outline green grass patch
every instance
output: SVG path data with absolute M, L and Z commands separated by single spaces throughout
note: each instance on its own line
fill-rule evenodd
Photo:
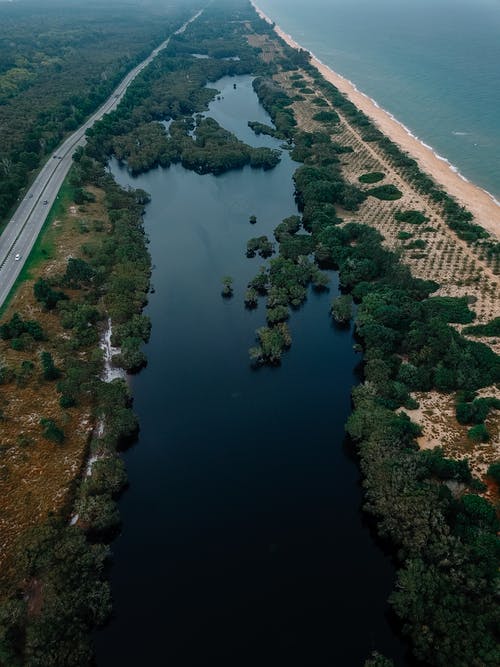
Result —
M 386 176 L 383 172 L 371 172 L 363 174 L 358 178 L 359 182 L 367 184 L 371 184 L 379 182 Z
M 394 201 L 399 199 L 402 197 L 402 193 L 395 185 L 390 184 L 368 189 L 367 194 L 375 197 L 380 200 L 390 201 Z

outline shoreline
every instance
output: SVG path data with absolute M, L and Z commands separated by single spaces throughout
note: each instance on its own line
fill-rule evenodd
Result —
M 325 79 L 336 87 L 359 109 L 368 116 L 383 133 L 418 162 L 420 169 L 431 177 L 461 204 L 467 208 L 474 216 L 474 221 L 496 237 L 500 239 L 500 203 L 492 194 L 468 180 L 448 159 L 435 152 L 433 148 L 420 139 L 390 113 L 384 109 L 373 99 L 359 90 L 353 82 L 337 73 L 325 64 L 310 51 L 304 48 L 262 11 L 254 1 L 249 0 L 259 16 L 270 24 L 274 24 L 274 30 L 290 47 L 307 51 L 311 57 L 311 63 L 322 75 Z

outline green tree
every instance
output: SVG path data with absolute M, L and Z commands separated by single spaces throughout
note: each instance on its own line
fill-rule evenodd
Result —
M 232 277 L 228 276 L 224 276 L 222 279 L 223 288 L 221 293 L 223 297 L 231 297 L 233 294 L 233 281 Z
M 332 300 L 331 310 L 332 315 L 337 322 L 343 324 L 349 322 L 352 317 L 352 295 L 340 295 Z
M 46 351 L 40 353 L 40 357 L 43 373 L 43 379 L 50 381 L 58 379 L 61 375 L 60 370 L 55 366 L 54 361 L 51 354 Z

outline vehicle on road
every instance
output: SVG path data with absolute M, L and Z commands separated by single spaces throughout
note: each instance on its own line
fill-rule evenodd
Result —
M 43 205 L 47 205 L 48 204 L 48 200 L 44 200 L 43 203 Z
M 18 253 L 17 253 L 14 258 L 16 260 L 14 261 L 19 261 L 21 257 L 22 256 Z

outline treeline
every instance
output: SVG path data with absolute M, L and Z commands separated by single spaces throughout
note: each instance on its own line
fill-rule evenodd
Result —
M 150 322 L 141 312 L 149 292 L 150 259 L 142 226 L 142 211 L 148 196 L 142 191 L 123 191 L 102 168 L 79 148 L 70 180 L 74 191 L 92 184 L 102 189 L 105 195 L 106 219 L 97 223 L 99 233 L 82 245 L 80 257 L 68 259 L 65 272 L 48 280 L 40 279 L 34 286 L 35 297 L 72 335 L 52 341 L 37 323 L 15 315 L 0 328 L 2 338 L 32 350 L 31 339 L 51 347 L 61 361 L 56 368 L 50 352 L 41 352 L 40 363 L 44 381 L 57 384 L 62 412 L 79 405 L 91 408 L 96 426 L 90 444 L 91 474 L 83 473 L 83 479 L 76 492 L 74 508 L 67 507 L 60 518 L 53 518 L 29 531 L 21 540 L 17 565 L 18 587 L 0 606 L 0 664 L 9 665 L 79 667 L 90 664 L 93 653 L 90 632 L 107 620 L 111 609 L 110 591 L 105 575 L 105 566 L 109 556 L 107 544 L 115 535 L 121 523 L 115 500 L 126 482 L 124 465 L 118 454 L 119 449 L 136 434 L 138 426 L 127 385 L 123 380 L 104 381 L 102 352 L 97 346 L 110 317 L 113 323 L 113 342 L 121 347 L 116 363 L 129 370 L 136 370 L 146 362 L 140 346 L 149 338 Z M 67 435 L 63 427 L 52 419 L 41 419 L 43 437 L 62 447 Z M 15 374 L 3 367 L 1 381 L 7 383 L 16 380 Z M 73 511 L 75 525 L 68 525 L 67 513 Z
M 366 195 L 359 189 L 345 183 L 338 162 L 338 155 L 328 136 L 321 133 L 301 133 L 290 129 L 290 137 L 295 140 L 294 158 L 306 162 L 295 172 L 296 197 L 303 219 L 281 222 L 276 231 L 280 257 L 272 260 L 251 280 L 245 300 L 247 306 L 256 307 L 260 295 L 267 296 L 267 326 L 256 331 L 259 346 L 249 351 L 253 360 L 275 364 L 292 341 L 286 322 L 290 308 L 300 304 L 316 270 L 308 255 L 313 252 L 320 266 L 339 270 L 341 289 L 357 301 L 356 334 L 364 349 L 365 382 L 353 392 L 354 410 L 346 428 L 358 445 L 365 481 L 366 507 L 377 519 L 380 534 L 390 539 L 395 547 L 399 565 L 397 587 L 390 600 L 414 646 L 416 657 L 431 665 L 497 665 L 500 659 L 498 639 L 498 607 L 495 602 L 499 560 L 498 523 L 494 507 L 476 492 L 484 491 L 484 485 L 473 477 L 466 461 L 447 460 L 440 449 L 421 453 L 415 441 L 421 430 L 401 409 L 418 407 L 411 395 L 414 391 L 470 392 L 500 381 L 500 358 L 487 346 L 464 338 L 450 323 L 472 321 L 475 316 L 465 299 L 432 296 L 438 284 L 414 278 L 396 254 L 384 248 L 379 232 L 359 223 L 340 224 L 336 206 L 355 210 Z M 307 238 L 303 253 L 285 258 L 288 242 L 298 236 Z M 337 310 L 342 306 L 342 320 L 350 317 L 350 303 L 334 304 Z M 365 121 L 354 108 L 350 113 L 362 125 Z M 273 85 L 273 98 L 286 102 Z M 276 120 L 278 107 L 266 106 Z M 350 103 L 336 97 L 339 108 Z M 301 223 L 309 234 L 298 234 Z
M 220 25 L 220 7 L 210 6 L 185 32 L 175 36 L 154 65 L 146 70 L 130 87 L 120 107 L 89 130 L 87 153 L 104 164 L 112 155 L 125 162 L 132 173 L 138 173 L 159 165 L 166 167 L 179 161 L 186 168 L 202 173 L 220 174 L 228 170 L 249 165 L 255 168 L 271 169 L 279 162 L 279 152 L 268 148 L 253 148 L 243 143 L 212 119 L 195 115 L 204 111 L 217 92 L 206 85 L 226 75 L 237 75 L 262 72 L 264 67 L 258 58 L 260 50 L 249 46 L 245 36 L 248 29 L 237 20 Z M 237 13 L 249 21 L 254 22 L 250 13 Z M 167 132 L 160 121 L 171 120 Z
M 201 174 L 221 174 L 231 169 L 239 169 L 249 164 L 253 168 L 271 169 L 277 165 L 280 159 L 280 152 L 269 148 L 254 148 L 237 139 L 235 135 L 221 127 L 214 118 L 205 118 L 198 116 L 195 121 L 183 119 L 174 122 L 169 126 L 170 136 L 166 136 L 162 126 L 154 123 L 143 125 L 135 131 L 124 136 L 117 137 L 113 144 L 114 155 L 120 160 L 125 161 L 132 174 L 136 174 L 149 169 L 159 164 L 164 168 L 173 163 L 180 162 L 185 169 L 190 169 Z
M 437 389 L 441 391 L 472 390 L 500 381 L 500 359 L 487 346 L 464 339 L 448 322 L 471 319 L 466 300 L 431 297 L 437 284 L 413 278 L 395 254 L 382 247 L 380 234 L 369 227 L 354 223 L 338 226 L 333 215 L 324 214 L 321 197 L 314 200 L 316 191 L 303 182 L 304 167 L 299 168 L 297 181 L 302 209 L 308 208 L 312 242 L 322 266 L 338 268 L 342 288 L 352 294 L 359 305 L 355 328 L 365 352 L 365 382 L 353 392 L 354 410 L 346 428 L 357 444 L 365 479 L 366 509 L 377 517 L 380 534 L 390 539 L 396 548 L 399 565 L 397 587 L 390 600 L 413 644 L 417 657 L 429 665 L 498 665 L 498 607 L 495 602 L 499 558 L 498 523 L 494 507 L 475 493 L 486 488 L 473 477 L 466 462 L 447 460 L 439 449 L 421 453 L 415 441 L 421 430 L 400 409 L 417 407 L 410 392 Z M 257 299 L 259 294 L 266 294 L 268 326 L 257 331 L 259 346 L 251 350 L 251 358 L 275 364 L 292 341 L 285 321 L 289 315 L 288 307 L 302 303 L 313 267 L 303 254 L 293 260 L 275 259 L 249 284 Z
M 98 124 L 85 149 L 77 149 L 70 181 L 75 200 L 83 204 L 94 199 L 87 187 L 95 186 L 105 193 L 106 219 L 92 222 L 93 229 L 78 258 L 70 258 L 63 274 L 35 282 L 34 297 L 71 335 L 59 340 L 57 367 L 51 354 L 41 356 L 40 365 L 45 381 L 57 384 L 62 411 L 81 405 L 92 405 L 96 426 L 90 446 L 92 475 L 85 475 L 76 493 L 72 525 L 68 525 L 67 513 L 33 529 L 19 544 L 18 587 L 0 607 L 0 663 L 9 665 L 80 667 L 92 661 L 91 631 L 107 619 L 111 609 L 109 586 L 104 576 L 109 552 L 106 546 L 119 528 L 120 521 L 115 500 L 127 479 L 117 451 L 138 429 L 126 383 L 117 379 L 109 383 L 102 381 L 102 355 L 96 347 L 109 318 L 113 324 L 112 343 L 121 347 L 116 363 L 129 370 L 136 370 L 145 362 L 141 346 L 149 338 L 150 322 L 140 314 L 149 290 L 150 261 L 140 217 L 148 197 L 143 191 L 122 191 L 104 170 L 118 123 L 123 142 L 132 131 L 142 131 L 135 117 L 150 124 L 153 99 L 160 106 L 166 95 L 178 122 L 171 130 L 183 135 L 190 126 L 186 115 L 203 109 L 214 93 L 204 88 L 208 73 L 191 71 L 194 85 L 184 85 L 183 59 L 169 54 L 161 65 L 147 71 L 155 86 L 139 85 L 125 102 L 123 112 L 107 118 Z M 2 327 L 2 336 L 12 344 L 31 349 L 34 339 L 53 349 L 53 343 L 36 321 L 15 316 Z M 245 147 L 214 122 L 198 120 L 199 151 L 210 145 L 213 160 L 216 145 L 232 146 L 235 154 Z M 66 436 L 62 423 L 46 418 L 41 425 L 44 437 L 62 447 Z M 235 68 L 247 68 L 242 52 L 241 60 L 214 61 L 209 69 L 217 78 Z M 277 160 L 277 153 L 258 149 L 248 152 L 249 163 L 265 167 Z M 3 366 L 0 371 L 1 381 L 10 382 L 16 377 Z M 28 378 L 34 369 L 27 366 L 25 373 Z M 173 76 L 166 85 L 165 77 L 170 71 Z
M 0 160 L 0 227 L 37 169 L 68 133 L 78 128 L 87 116 L 103 102 L 129 70 L 148 55 L 152 50 L 194 12 L 195 2 L 167 8 L 151 3 L 137 6 L 115 2 L 65 2 L 54 0 L 42 3 L 29 0 L 21 3 L 0 3 Z

